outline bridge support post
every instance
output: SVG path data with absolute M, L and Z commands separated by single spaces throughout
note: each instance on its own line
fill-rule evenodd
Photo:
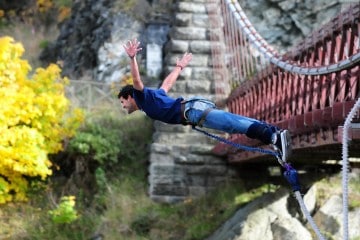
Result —
M 151 148 L 149 172 L 149 194 L 152 199 L 159 202 L 176 202 L 203 195 L 214 189 L 217 185 L 222 184 L 235 176 L 236 172 L 228 165 L 226 161 L 212 153 L 215 142 L 209 138 L 192 130 L 190 126 L 170 125 L 155 121 L 155 131 Z M 169 33 L 170 39 L 165 48 L 165 76 L 176 66 L 176 59 L 181 57 L 185 51 L 193 53 L 193 59 L 189 66 L 184 69 L 172 90 L 169 94 L 175 97 L 183 96 L 185 99 L 191 96 L 201 96 L 215 101 L 215 94 L 214 77 L 212 69 L 213 62 L 211 56 L 211 41 L 209 37 L 210 28 L 208 14 L 203 0 L 189 1 L 184 0 L 177 2 L 172 28 Z

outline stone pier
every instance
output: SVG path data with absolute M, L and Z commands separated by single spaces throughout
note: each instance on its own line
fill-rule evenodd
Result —
M 149 195 L 153 200 L 161 202 L 178 202 L 190 197 L 200 196 L 210 191 L 216 186 L 223 183 L 235 175 L 235 171 L 228 166 L 225 160 L 214 155 L 210 152 L 217 142 L 194 130 L 190 126 L 170 125 L 155 121 L 155 131 L 151 148 L 149 175 Z M 212 67 L 210 33 L 209 19 L 205 0 L 188 1 L 184 0 L 175 3 L 173 23 L 169 33 L 170 38 L 165 48 L 164 66 L 166 75 L 172 70 L 176 63 L 176 59 L 181 57 L 185 51 L 193 53 L 193 59 L 189 66 L 183 70 L 176 84 L 170 93 L 173 97 L 181 96 L 185 98 L 192 96 L 201 96 L 215 101 L 215 88 Z

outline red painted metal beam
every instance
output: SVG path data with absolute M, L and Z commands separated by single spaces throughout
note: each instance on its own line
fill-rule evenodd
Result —
M 348 132 L 348 139 L 351 140 L 360 140 L 360 123 L 355 123 L 350 125 L 350 128 Z M 343 135 L 344 131 L 343 126 L 339 126 L 338 129 L 338 141 L 341 142 L 343 141 Z

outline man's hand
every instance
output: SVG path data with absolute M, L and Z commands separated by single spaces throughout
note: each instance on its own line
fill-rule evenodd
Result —
M 133 78 L 133 83 L 134 89 L 141 91 L 143 91 L 144 87 L 144 85 L 141 79 L 137 62 L 135 57 L 138 52 L 142 50 L 142 48 L 139 48 L 140 43 L 135 37 L 133 40 L 129 40 L 126 45 L 125 43 L 123 46 L 126 52 L 131 59 L 130 64 L 131 73 Z
M 125 43 L 123 46 L 126 52 L 130 58 L 134 58 L 138 52 L 142 50 L 142 48 L 139 48 L 140 43 L 135 37 L 133 40 L 129 40 L 126 45 Z
M 176 65 L 176 66 L 181 68 L 181 70 L 187 66 L 188 64 L 192 59 L 192 53 L 188 53 L 186 52 L 180 60 L 178 59 L 177 58 Z
M 172 72 L 165 78 L 160 88 L 161 88 L 167 93 L 172 87 L 175 83 L 182 69 L 188 65 L 188 64 L 192 59 L 192 54 L 190 53 L 185 53 L 181 59 L 179 60 L 178 58 L 176 61 L 176 67 L 178 67 L 180 68 L 180 72 L 178 68 L 174 68 Z

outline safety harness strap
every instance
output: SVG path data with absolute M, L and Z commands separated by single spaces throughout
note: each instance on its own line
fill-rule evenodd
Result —
M 205 121 L 207 116 L 209 112 L 213 110 L 213 108 L 208 108 L 204 110 L 202 114 L 198 123 L 197 122 L 197 126 L 202 127 L 204 122 Z

